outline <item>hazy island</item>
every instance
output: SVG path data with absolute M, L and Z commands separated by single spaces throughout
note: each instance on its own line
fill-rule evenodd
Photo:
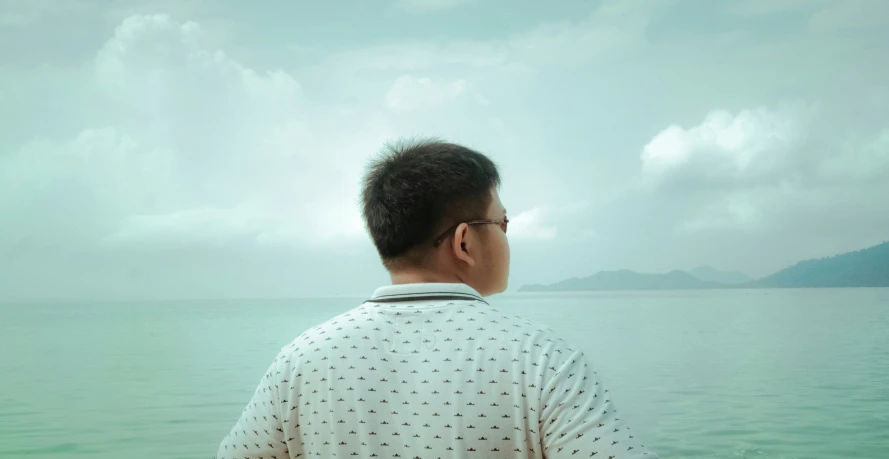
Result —
M 825 258 L 801 261 L 778 272 L 760 279 L 753 279 L 742 273 L 731 271 L 722 271 L 709 267 L 701 267 L 686 271 L 678 270 L 659 274 L 639 273 L 629 270 L 603 271 L 589 277 L 568 279 L 549 285 L 526 285 L 520 288 L 520 292 L 597 291 L 622 290 L 685 290 L 739 288 L 817 288 L 840 287 L 889 287 L 889 241 L 869 248 Z

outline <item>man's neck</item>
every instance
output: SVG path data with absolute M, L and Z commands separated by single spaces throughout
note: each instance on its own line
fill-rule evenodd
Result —
M 449 275 L 423 270 L 404 270 L 390 273 L 393 286 L 394 285 L 422 283 L 464 283 L 457 275 Z

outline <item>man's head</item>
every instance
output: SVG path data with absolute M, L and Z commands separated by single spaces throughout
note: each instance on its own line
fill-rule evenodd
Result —
M 484 155 L 459 145 L 433 140 L 396 143 L 388 146 L 381 157 L 371 164 L 365 178 L 362 198 L 365 223 L 383 262 L 394 278 L 463 282 L 484 295 L 502 292 L 506 288 L 509 263 L 509 246 L 506 238 L 507 218 L 498 193 L 500 178 L 496 165 Z

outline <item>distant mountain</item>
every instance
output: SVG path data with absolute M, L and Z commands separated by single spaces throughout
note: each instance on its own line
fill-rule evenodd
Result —
M 703 281 L 684 271 L 674 271 L 663 274 L 653 274 L 639 273 L 627 270 L 619 271 L 603 271 L 589 277 L 568 279 L 551 285 L 527 285 L 520 288 L 520 292 L 586 291 L 627 290 L 667 290 L 708 289 L 720 288 L 724 286 L 717 283 Z
M 798 288 L 821 287 L 889 287 L 889 242 L 885 242 L 879 245 L 865 249 L 825 258 L 802 261 L 790 267 L 747 285 L 753 288 Z
M 568 279 L 551 285 L 527 285 L 520 288 L 519 292 L 594 291 L 621 290 L 685 290 L 731 288 L 819 288 L 842 287 L 889 287 L 889 242 L 885 242 L 874 247 L 825 258 L 802 261 L 793 266 L 761 279 L 751 281 L 744 273 L 719 271 L 709 267 L 697 268 L 689 272 L 675 271 L 663 274 L 644 274 L 627 270 L 615 271 L 603 271 L 589 277 Z
M 688 271 L 689 274 L 705 282 L 713 282 L 728 285 L 733 285 L 742 284 L 753 281 L 754 279 L 741 272 L 733 271 L 723 271 L 707 266 L 702 266 Z

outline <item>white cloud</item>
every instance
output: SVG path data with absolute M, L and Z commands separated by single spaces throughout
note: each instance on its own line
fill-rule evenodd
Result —
M 0 14 L 0 27 L 14 27 L 25 26 L 36 20 L 36 18 L 20 12 L 4 12 Z
M 641 156 L 643 177 L 648 185 L 692 189 L 751 189 L 764 187 L 783 188 L 794 186 L 806 188 L 878 181 L 889 175 L 889 129 L 885 128 L 868 136 L 852 131 L 841 137 L 834 131 L 828 131 L 827 138 L 818 131 L 834 129 L 816 118 L 814 108 L 802 106 L 777 108 L 744 109 L 734 115 L 724 110 L 713 111 L 698 125 L 687 129 L 677 125 L 670 126 L 659 133 L 644 147 Z
M 144 148 L 133 137 L 120 133 L 112 127 L 95 129 L 86 129 L 67 142 L 34 141 L 23 146 L 11 155 L 0 156 L 0 195 L 13 198 L 0 200 L 0 214 L 8 218 L 4 228 L 21 225 L 25 221 L 42 230 L 55 231 L 55 227 L 46 228 L 47 222 L 54 220 L 54 213 L 66 207 L 81 207 L 80 216 L 69 224 L 76 225 L 102 218 L 109 218 L 135 208 L 146 208 L 163 203 L 174 179 L 176 160 L 168 150 Z
M 810 219 L 812 215 L 838 215 L 843 207 L 871 205 L 874 196 L 885 194 L 889 176 L 889 128 L 868 136 L 850 133 L 838 140 L 834 126 L 824 124 L 811 108 L 789 106 L 776 109 L 765 108 L 742 110 L 736 114 L 721 110 L 713 111 L 698 125 L 687 129 L 676 125 L 659 132 L 644 148 L 641 156 L 643 177 L 647 185 L 684 192 L 671 197 L 685 201 L 676 207 L 676 229 L 681 232 L 723 231 L 765 232 L 781 230 L 781 225 L 793 225 L 791 216 Z
M 514 35 L 506 41 L 510 54 L 516 61 L 532 66 L 579 64 L 618 51 L 625 53 L 646 41 L 646 30 L 655 11 L 668 5 L 669 1 L 655 2 L 633 0 L 605 1 L 590 15 L 578 21 L 566 21 L 545 23 L 526 32 Z
M 92 81 L 101 99 L 94 102 L 105 107 L 109 126 L 99 128 L 84 126 L 75 138 L 60 142 L 39 139 L 22 147 L 14 154 L 0 157 L 0 195 L 14 198 L 0 200 L 0 232 L 9 241 L 35 236 L 32 227 L 43 228 L 55 238 L 74 237 L 58 230 L 58 222 L 67 219 L 82 230 L 80 236 L 110 248 L 153 246 L 250 244 L 304 246 L 362 240 L 363 230 L 356 202 L 363 159 L 392 135 L 385 123 L 363 121 L 351 124 L 350 136 L 320 134 L 335 132 L 341 115 L 316 109 L 310 117 L 301 86 L 290 74 L 279 70 L 262 72 L 248 67 L 207 44 L 201 26 L 193 22 L 178 22 L 164 15 L 130 17 L 123 21 L 92 61 Z
M 536 207 L 529 210 L 525 211 L 510 219 L 509 230 L 509 235 L 510 239 L 519 241 L 528 240 L 553 240 L 557 235 L 557 227 L 546 223 L 546 217 L 548 213 L 545 208 Z
M 318 209 L 308 214 L 312 216 L 312 220 L 307 220 L 305 215 L 285 211 L 279 208 L 265 209 L 254 203 L 250 203 L 231 208 L 199 208 L 165 214 L 131 216 L 113 233 L 104 239 L 103 243 L 110 247 L 123 246 L 133 248 L 184 248 L 200 246 L 237 246 L 246 247 L 255 246 L 304 247 L 312 244 L 341 242 L 362 236 L 364 232 L 363 223 L 357 214 L 338 212 L 336 208 Z
M 299 83 L 290 75 L 282 71 L 257 72 L 228 57 L 223 51 L 209 48 L 200 25 L 193 22 L 178 23 L 165 15 L 129 17 L 115 29 L 114 35 L 97 54 L 95 61 L 96 78 L 118 109 L 125 110 L 140 122 L 145 121 L 158 129 L 152 135 L 165 134 L 181 137 L 187 131 L 217 129 L 221 128 L 233 134 L 289 123 L 302 118 L 306 104 Z
M 720 186 L 774 179 L 782 173 L 792 164 L 792 154 L 806 142 L 809 113 L 806 109 L 777 109 L 758 108 L 741 110 L 736 115 L 722 109 L 709 113 L 699 125 L 687 129 L 677 125 L 670 126 L 654 136 L 644 148 L 641 157 L 643 174 L 656 184 L 672 183 L 684 186 L 715 185 Z
M 859 0 L 843 2 L 826 0 L 738 0 L 729 4 L 727 8 L 729 12 L 741 16 L 753 17 L 803 12 L 810 18 L 808 24 L 811 31 L 823 33 L 833 33 L 851 29 L 861 30 L 889 24 L 889 4 L 882 0 Z
M 455 67 L 478 70 L 483 68 L 489 76 L 493 67 L 505 68 L 515 72 L 555 65 L 572 65 L 614 52 L 627 50 L 645 41 L 645 32 L 655 11 L 668 5 L 668 1 L 621 0 L 604 2 L 589 15 L 573 20 L 548 22 L 503 38 L 488 40 L 460 40 L 441 42 L 429 41 L 373 44 L 363 48 L 336 53 L 326 57 L 318 67 L 326 74 L 356 74 L 355 69 L 413 71 L 443 68 L 453 71 Z
M 444 43 L 424 42 L 408 42 L 376 44 L 332 54 L 322 60 L 317 70 L 324 75 L 331 76 L 350 75 L 356 73 L 356 69 L 363 69 L 400 72 L 426 70 L 434 67 L 467 68 L 482 69 L 507 64 L 509 50 L 499 42 L 483 42 L 463 40 Z
M 439 81 L 426 77 L 415 77 L 411 75 L 403 75 L 397 78 L 385 96 L 387 106 L 396 111 L 410 111 L 424 106 L 437 105 L 456 98 L 464 92 L 467 84 L 465 80 L 458 80 L 449 82 Z
M 723 199 L 700 210 L 697 215 L 679 225 L 679 230 L 692 232 L 700 231 L 749 230 L 756 229 L 761 222 L 761 212 L 757 203 L 746 193 L 729 194 Z
M 592 229 L 584 229 L 578 234 L 577 241 L 581 242 L 588 241 L 592 240 L 598 237 L 598 233 Z
M 729 4 L 728 9 L 731 13 L 743 16 L 749 16 L 753 17 L 783 13 L 804 9 L 808 7 L 817 7 L 823 5 L 824 0 L 739 0 Z
M 396 4 L 407 11 L 414 13 L 428 13 L 437 12 L 453 8 L 457 6 L 471 2 L 476 0 L 398 0 Z
M 889 4 L 883 0 L 856 0 L 843 2 L 827 2 L 824 7 L 818 11 L 810 18 L 809 25 L 812 30 L 818 32 L 842 32 L 849 29 L 858 30 L 880 27 L 889 24 Z
M 118 229 L 102 241 L 110 246 L 122 245 L 127 246 L 147 246 L 154 249 L 159 246 L 181 246 L 181 247 L 228 244 L 237 239 L 248 238 L 264 224 L 260 215 L 251 215 L 249 210 L 241 206 L 230 209 L 210 208 L 192 209 L 167 214 L 149 215 L 139 215 L 128 217 Z
M 27 1 L 7 0 L 0 0 L 0 27 L 23 27 L 31 25 L 39 21 L 47 16 L 57 16 L 68 15 L 80 12 L 88 11 L 93 5 L 83 0 L 67 0 L 64 2 L 58 2 L 50 0 L 31 0 Z
M 886 232 L 887 124 L 876 29 L 850 29 L 857 20 L 871 26 L 889 16 L 868 12 L 812 19 L 810 32 L 795 27 L 776 34 L 729 32 L 734 41 L 694 26 L 695 19 L 672 14 L 655 17 L 665 1 L 596 1 L 590 14 L 562 15 L 545 24 L 495 23 L 483 40 L 459 27 L 432 39 L 406 31 L 393 36 L 377 22 L 348 24 L 365 42 L 337 33 L 289 53 L 286 44 L 302 35 L 261 34 L 263 18 L 248 18 L 239 4 L 221 11 L 202 1 L 149 0 L 118 2 L 110 9 L 89 2 L 87 11 L 64 10 L 50 0 L 22 2 L 0 0 L 7 18 L 7 42 L 30 42 L 27 53 L 8 47 L 0 84 L 0 103 L 9 115 L 0 131 L 0 255 L 13 244 L 17 261 L 0 263 L 0 271 L 16 271 L 30 259 L 35 285 L 54 285 L 40 273 L 47 265 L 57 269 L 56 282 L 79 283 L 62 272 L 67 258 L 70 274 L 79 272 L 83 259 L 95 260 L 97 292 L 109 283 L 104 274 L 154 257 L 161 272 L 175 260 L 194 258 L 193 273 L 231 261 L 233 280 L 248 272 L 256 279 L 268 279 L 257 267 L 294 272 L 314 283 L 353 258 L 329 258 L 337 247 L 373 249 L 362 234 L 356 200 L 361 167 L 378 146 L 400 135 L 438 135 L 476 146 L 503 165 L 506 201 L 552 203 L 515 216 L 509 237 L 522 241 L 553 241 L 566 248 L 596 252 L 600 265 L 675 264 L 676 254 L 697 253 L 703 259 L 716 253 L 696 241 L 711 236 L 715 247 L 734 237 L 731 229 L 760 232 L 750 238 L 800 244 L 801 234 L 817 245 L 839 240 L 850 247 Z M 750 15 L 773 13 L 799 24 L 828 1 L 748 1 Z M 815 101 L 823 108 L 811 125 L 809 109 L 770 105 L 789 96 Z M 622 190 L 640 170 L 657 193 Z M 713 14 L 714 30 L 727 31 L 747 19 Z M 630 107 L 578 117 L 578 107 Z M 596 203 L 581 212 L 553 204 L 577 200 Z M 640 130 L 659 119 L 682 121 L 658 125 L 639 143 Z M 640 165 L 618 153 L 635 148 L 644 157 Z M 452 11 L 495 14 L 475 3 Z M 294 262 L 274 265 L 263 257 L 271 253 Z M 1 292 L 16 283 L 0 272 Z M 167 11 L 171 16 L 130 15 L 142 11 Z M 779 250 L 759 257 L 776 264 Z M 528 103 L 516 102 L 515 94 L 532 94 Z M 256 266 L 243 266 L 243 260 L 258 254 Z M 737 259 L 748 255 L 731 239 Z M 103 35 L 112 21 L 120 26 L 113 34 Z M 85 20 L 62 23 L 70 13 Z M 323 21 L 325 11 L 305 11 Z M 701 64 L 716 70 L 702 77 Z M 640 237 L 649 242 L 650 250 L 637 245 Z M 208 276 L 208 286 L 225 283 Z M 590 129 L 572 122 L 584 118 Z M 331 259 L 331 270 L 317 267 Z M 201 18 L 199 23 L 172 18 Z
M 819 163 L 817 171 L 819 177 L 831 183 L 841 182 L 846 183 L 853 181 L 860 184 L 864 182 L 885 180 L 889 173 L 889 128 L 885 128 L 871 139 L 854 139 L 839 146 L 833 154 L 825 158 Z

